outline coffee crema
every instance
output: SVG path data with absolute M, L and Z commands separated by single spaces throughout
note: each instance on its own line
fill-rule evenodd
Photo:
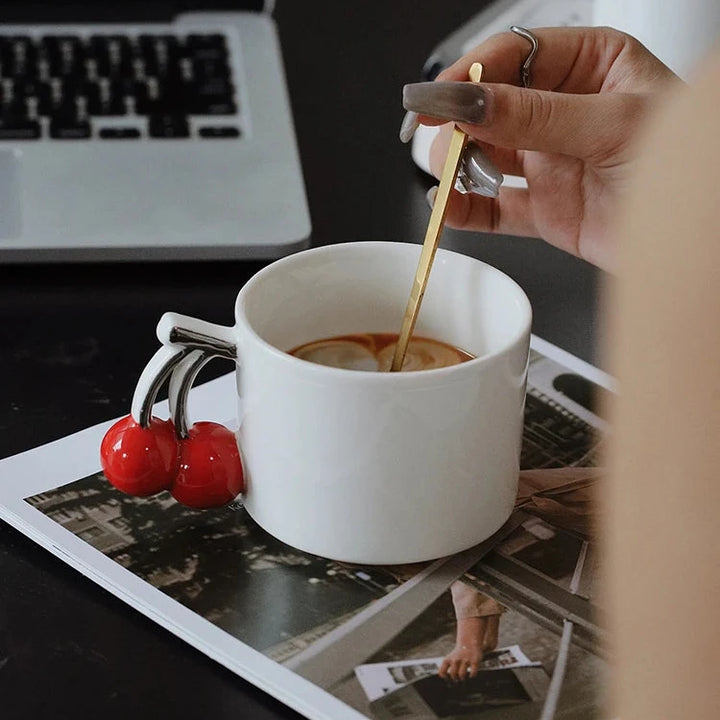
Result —
M 388 372 L 390 369 L 399 335 L 395 333 L 364 333 L 334 336 L 305 343 L 289 351 L 290 355 L 321 365 L 350 370 Z M 474 358 L 475 356 L 450 344 L 428 338 L 413 336 L 409 342 L 401 371 L 405 372 L 435 369 L 456 365 Z

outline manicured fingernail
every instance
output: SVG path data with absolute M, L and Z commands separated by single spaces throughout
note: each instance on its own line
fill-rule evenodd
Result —
M 400 140 L 404 143 L 408 143 L 412 138 L 419 125 L 418 114 L 412 111 L 407 111 L 402 122 L 399 134 Z
M 466 82 L 425 82 L 405 85 L 403 89 L 403 106 L 407 110 L 444 119 L 480 124 L 488 123 L 491 106 L 491 94 L 487 89 L 474 83 Z
M 463 155 L 460 171 L 458 175 L 455 187 L 462 192 L 470 192 L 487 197 L 497 197 L 504 178 L 503 174 L 496 168 L 483 152 L 479 146 L 474 143 L 468 143 Z
M 426 195 L 426 199 L 431 209 L 434 205 L 435 201 L 438 190 L 438 186 L 433 186 L 427 191 Z

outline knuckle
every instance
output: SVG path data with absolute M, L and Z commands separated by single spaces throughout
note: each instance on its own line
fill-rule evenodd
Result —
M 533 135 L 541 135 L 546 133 L 552 129 L 553 117 L 553 106 L 545 94 L 536 90 L 529 89 L 517 93 L 518 115 L 531 130 Z
M 618 35 L 618 42 L 622 42 L 624 50 L 631 58 L 643 56 L 647 53 L 645 46 L 636 38 L 626 33 L 619 31 L 615 31 Z
M 599 42 L 609 47 L 621 47 L 626 45 L 630 41 L 640 44 L 634 37 L 623 31 L 613 27 L 607 26 L 593 28 L 593 37 Z

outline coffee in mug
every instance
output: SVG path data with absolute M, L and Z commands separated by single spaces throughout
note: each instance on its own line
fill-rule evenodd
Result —
M 307 361 L 326 366 L 351 370 L 389 372 L 399 336 L 399 333 L 363 333 L 336 336 L 309 342 L 290 350 L 289 354 Z M 406 372 L 436 369 L 452 366 L 473 359 L 473 355 L 450 344 L 424 337 L 413 336 L 409 342 L 401 372 Z

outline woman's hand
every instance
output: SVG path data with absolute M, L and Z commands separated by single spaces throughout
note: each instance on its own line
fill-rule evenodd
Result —
M 526 177 L 528 188 L 502 187 L 497 198 L 452 192 L 446 223 L 460 229 L 539 237 L 602 268 L 613 269 L 614 261 L 611 232 L 618 196 L 623 190 L 635 153 L 635 140 L 649 110 L 665 87 L 681 81 L 659 60 L 631 36 L 608 28 L 546 28 L 533 31 L 539 41 L 539 50 L 532 64 L 532 89 L 519 87 L 520 69 L 531 48 L 527 40 L 510 31 L 492 37 L 442 72 L 434 82 L 406 85 L 402 101 L 408 112 L 400 136 L 407 141 L 416 122 L 434 126 L 452 120 L 474 140 L 502 173 Z M 442 170 L 452 125 L 445 127 L 436 138 L 431 153 L 431 167 L 438 178 Z M 476 61 L 484 65 L 483 83 L 466 83 L 470 66 Z

